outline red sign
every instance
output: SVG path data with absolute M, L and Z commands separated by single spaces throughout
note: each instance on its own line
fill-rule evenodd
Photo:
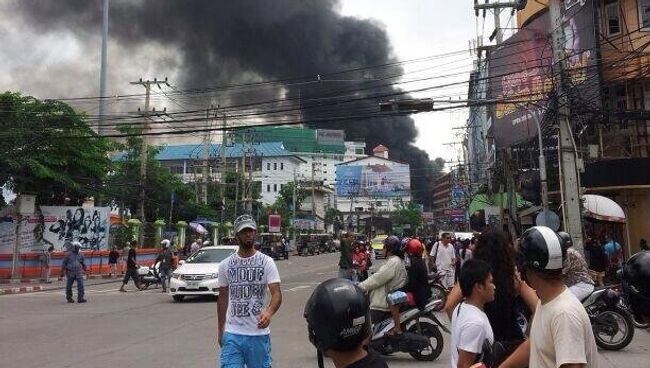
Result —
M 280 232 L 281 230 L 281 216 L 279 215 L 269 215 L 268 218 L 268 231 L 271 232 Z

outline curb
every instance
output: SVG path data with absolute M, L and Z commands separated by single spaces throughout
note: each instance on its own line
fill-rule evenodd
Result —
M 42 279 L 0 279 L 0 284 L 21 284 L 42 283 L 45 281 Z M 84 280 L 107 279 L 112 279 L 108 274 L 104 274 L 98 275 L 84 275 Z M 52 275 L 49 279 L 57 279 L 56 275 Z
M 31 287 L 10 288 L 8 288 L 0 289 L 0 295 L 7 294 L 14 294 L 29 293 L 38 291 L 42 291 L 44 289 L 40 286 L 29 286 Z

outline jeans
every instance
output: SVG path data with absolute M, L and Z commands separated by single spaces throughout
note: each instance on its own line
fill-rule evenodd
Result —
M 223 336 L 220 357 L 221 368 L 270 368 L 272 360 L 271 355 L 271 343 L 269 335 L 250 336 L 233 334 L 225 332 Z
M 165 292 L 169 286 L 169 284 L 171 276 L 171 269 L 167 268 L 168 269 L 162 268 L 159 271 L 159 278 L 160 276 L 163 292 Z
M 68 274 L 66 280 L 66 299 L 71 300 L 73 295 L 72 286 L 75 281 L 77 282 L 77 297 L 78 301 L 84 299 L 84 286 L 83 275 L 79 274 L 74 274 L 72 275 Z

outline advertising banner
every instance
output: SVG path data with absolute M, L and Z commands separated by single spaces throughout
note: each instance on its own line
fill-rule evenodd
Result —
M 489 76 L 488 91 L 489 98 L 495 100 L 494 115 L 494 134 L 497 147 L 505 147 L 524 142 L 537 136 L 537 121 L 541 123 L 547 108 L 549 94 L 553 89 L 553 80 L 552 61 L 553 57 L 552 40 L 550 36 L 551 24 L 549 13 L 545 12 L 525 26 L 490 53 L 488 58 L 489 66 Z M 564 0 L 562 20 L 565 36 L 566 71 L 568 77 L 566 89 L 568 93 L 572 115 L 582 116 L 587 111 L 595 111 L 600 107 L 599 90 L 599 80 L 597 66 L 593 0 L 576 1 L 572 0 Z
M 279 215 L 269 215 L 268 218 L 268 231 L 272 233 L 276 233 L 281 231 L 281 216 Z
M 41 209 L 43 216 L 43 222 L 44 226 L 43 237 L 44 241 L 55 246 L 55 250 L 63 250 L 66 242 L 80 241 L 82 249 L 93 250 L 108 249 L 110 207 L 75 207 L 53 206 L 43 206 Z
M 341 165 L 337 166 L 336 178 L 337 188 L 337 195 L 347 197 L 355 196 L 368 197 L 400 197 L 410 195 L 410 177 L 409 166 L 404 164 L 398 164 L 391 166 L 380 164 L 370 165 L 347 166 Z
M 22 216 L 20 222 L 20 230 L 18 246 L 18 252 L 21 253 L 41 251 L 49 246 L 42 240 L 42 226 L 39 226 L 39 216 Z M 16 237 L 16 226 L 18 219 L 18 215 L 12 215 L 0 218 L 0 254 L 13 254 L 13 250 Z

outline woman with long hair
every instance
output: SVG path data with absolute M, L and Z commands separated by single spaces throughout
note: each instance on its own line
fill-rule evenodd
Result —
M 521 313 L 534 312 L 537 304 L 538 298 L 534 290 L 521 280 L 516 270 L 514 249 L 508 241 L 505 234 L 500 231 L 487 231 L 480 235 L 476 243 L 472 258 L 482 260 L 491 265 L 494 282 L 496 287 L 495 300 L 485 305 L 485 312 L 488 317 L 494 333 L 494 340 L 508 346 L 508 350 L 512 351 L 519 343 L 523 342 L 525 336 L 518 320 Z M 462 297 L 459 285 L 457 283 L 448 296 L 445 309 L 450 318 L 455 306 L 462 301 Z

